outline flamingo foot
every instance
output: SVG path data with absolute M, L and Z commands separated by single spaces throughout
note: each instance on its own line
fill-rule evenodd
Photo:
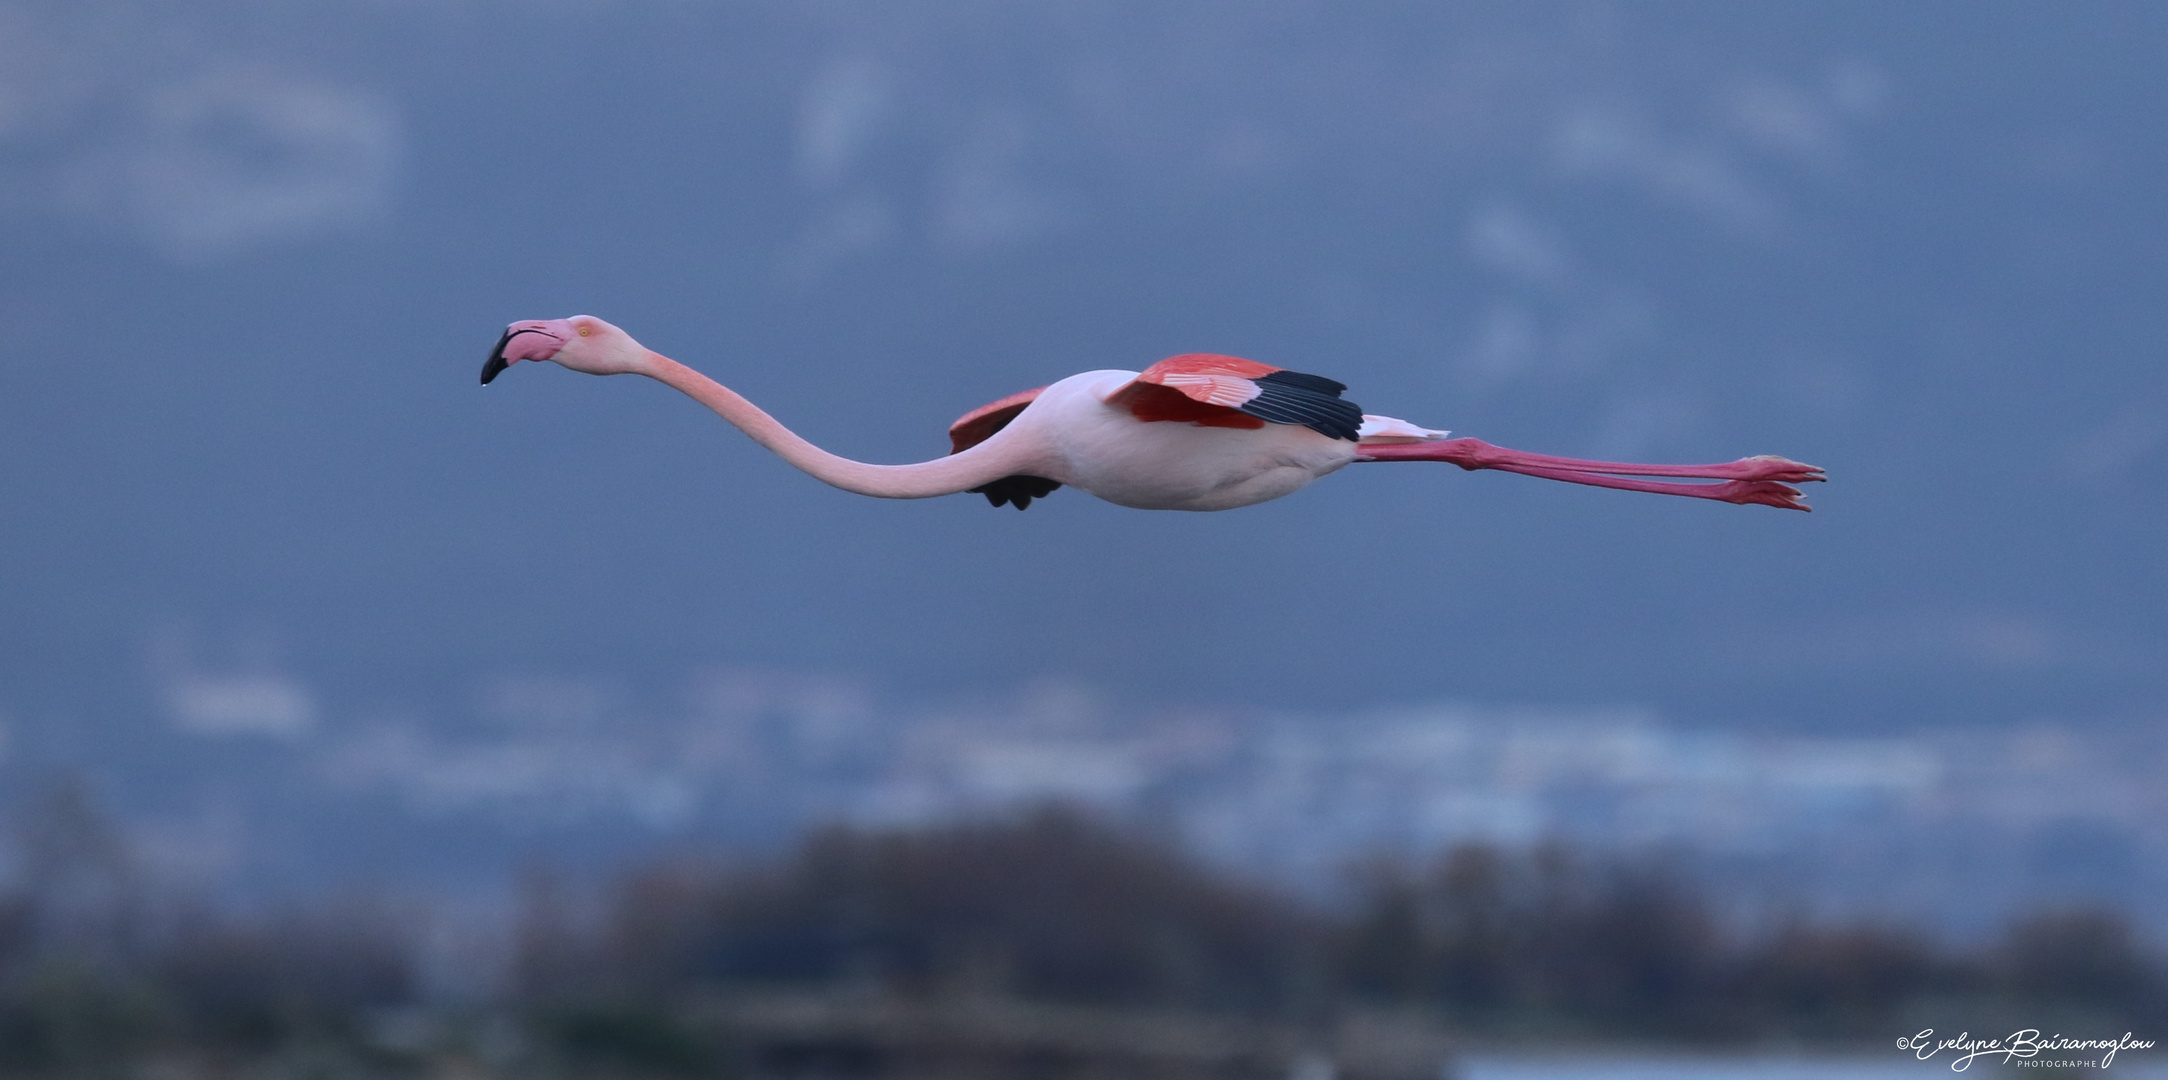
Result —
M 1774 455 L 1759 455 L 1731 463 L 1735 466 L 1746 467 L 1751 474 L 1737 478 L 1746 480 L 1770 480 L 1791 483 L 1826 482 L 1825 470 Z
M 1739 505 L 1756 504 L 1811 513 L 1812 507 L 1804 503 L 1804 495 L 1799 489 L 1775 480 L 1754 480 L 1750 481 L 1728 481 L 1714 486 L 1720 493 L 1709 496 Z M 1825 477 L 1817 475 L 1806 480 L 1823 481 Z

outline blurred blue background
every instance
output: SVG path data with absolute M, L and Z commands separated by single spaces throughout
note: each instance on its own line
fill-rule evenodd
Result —
M 161 871 L 237 897 L 386 882 L 441 897 L 500 897 L 522 863 L 604 867 L 659 850 L 775 847 L 819 820 L 906 824 L 1052 796 L 1132 814 L 1229 863 L 1323 892 L 1348 857 L 1477 839 L 1690 850 L 1759 902 L 1906 913 L 1961 932 L 2042 898 L 2077 897 L 2161 919 L 2168 517 L 2150 484 L 2168 460 L 2163 9 L 2153 5 L 1809 4 L 832 3 L 8 0 L 0 3 L 0 773 L 16 792 L 53 775 L 83 775 Z M 733 386 L 824 447 L 869 461 L 935 457 L 954 416 L 1072 372 L 1214 350 L 1341 378 L 1365 409 L 1545 453 L 1683 462 L 1774 452 L 1827 467 L 1810 516 L 1607 492 L 1440 467 L 1353 468 L 1289 499 L 1224 515 L 1141 514 L 1064 490 L 1021 515 L 972 497 L 880 504 L 820 486 L 660 385 L 523 367 L 484 390 L 475 372 L 506 321 L 594 313 Z

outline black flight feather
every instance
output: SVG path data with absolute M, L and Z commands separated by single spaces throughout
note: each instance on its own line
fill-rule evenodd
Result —
M 1041 477 L 1020 474 L 1004 477 L 968 491 L 985 495 L 995 508 L 1012 502 L 1018 510 L 1026 510 L 1034 498 L 1043 498 L 1061 486 L 1059 482 Z
M 1252 380 L 1261 390 L 1257 397 L 1239 407 L 1239 411 L 1275 423 L 1303 425 L 1334 439 L 1358 441 L 1363 412 L 1359 406 L 1340 397 L 1346 386 L 1338 381 L 1316 375 L 1282 370 Z

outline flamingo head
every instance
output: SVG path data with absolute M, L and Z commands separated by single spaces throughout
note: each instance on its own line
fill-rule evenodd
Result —
M 522 360 L 553 361 L 569 369 L 599 375 L 632 373 L 644 370 L 648 352 L 626 332 L 596 317 L 581 315 L 563 319 L 513 322 L 506 328 L 482 369 L 480 381 L 485 385 L 513 364 Z

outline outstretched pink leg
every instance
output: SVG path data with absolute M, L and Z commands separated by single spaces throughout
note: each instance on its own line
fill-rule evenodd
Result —
M 1469 438 L 1406 443 L 1363 443 L 1358 449 L 1357 461 L 1445 461 L 1469 470 L 1491 469 L 1586 485 L 1808 511 L 1800 491 L 1789 484 L 1825 481 L 1822 469 L 1774 456 L 1756 456 L 1721 465 L 1657 465 L 1573 459 L 1516 451 Z M 1628 479 L 1632 475 L 1722 481 L 1717 483 L 1681 483 Z

